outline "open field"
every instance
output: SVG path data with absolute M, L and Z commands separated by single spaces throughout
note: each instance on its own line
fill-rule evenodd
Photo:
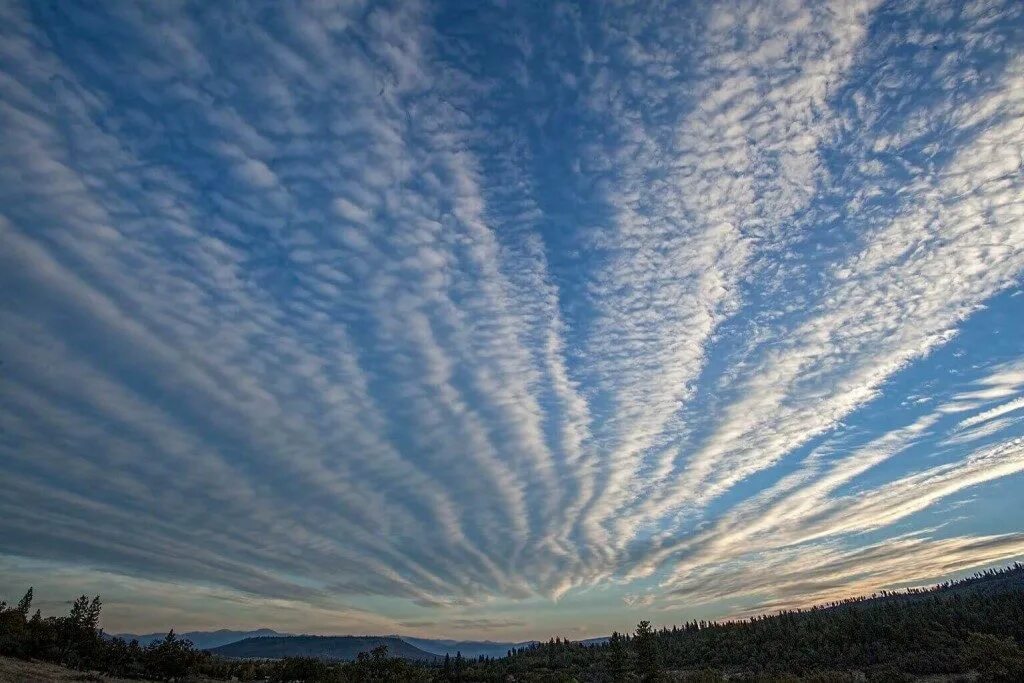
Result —
M 106 683 L 132 683 L 141 679 L 135 679 L 113 678 L 90 672 L 77 671 L 45 662 L 20 660 L 6 657 L 0 657 L 0 683 L 48 683 L 52 681 L 102 681 Z

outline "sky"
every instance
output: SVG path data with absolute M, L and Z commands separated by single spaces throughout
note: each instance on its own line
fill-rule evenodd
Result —
M 109 632 L 256 626 L 311 633 L 384 633 L 500 640 L 604 635 L 648 618 L 658 625 L 759 613 L 890 588 L 921 585 L 1024 558 L 1024 5 L 1018 1 L 428 2 L 104 2 L 0 0 L 0 599 L 15 600 L 32 584 L 44 613 L 61 613 L 76 594 L 101 594 Z

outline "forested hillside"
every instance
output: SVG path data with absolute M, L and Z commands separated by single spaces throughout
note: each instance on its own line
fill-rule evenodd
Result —
M 818 607 L 724 623 L 694 622 L 657 630 L 644 620 L 631 635 L 613 634 L 606 643 L 586 644 L 557 638 L 509 653 L 507 657 L 470 660 L 459 657 L 417 662 L 393 656 L 383 639 L 370 638 L 355 662 L 330 662 L 321 657 L 287 657 L 273 662 L 262 659 L 274 655 L 236 652 L 236 656 L 255 656 L 260 660 L 230 659 L 199 650 L 170 634 L 162 641 L 142 647 L 138 643 L 100 637 L 100 599 L 79 598 L 65 617 L 42 617 L 38 611 L 31 614 L 32 590 L 14 607 L 0 602 L 0 655 L 38 659 L 116 675 L 163 680 L 195 674 L 217 679 L 292 681 L 632 681 L 809 679 L 814 680 L 911 680 L 918 677 L 964 674 L 985 680 L 1024 681 L 1024 564 L 1002 570 L 991 570 L 959 582 L 942 584 L 931 589 L 900 592 L 839 601 Z M 346 638 L 309 638 L 321 644 Z
M 487 665 L 488 680 L 499 680 L 500 671 L 531 678 L 564 673 L 577 680 L 619 680 L 634 676 L 644 680 L 672 679 L 684 672 L 703 672 L 713 675 L 785 677 L 859 673 L 882 680 L 938 674 L 978 673 L 986 679 L 1024 681 L 1024 566 L 1017 565 L 1004 571 L 990 571 L 958 583 L 948 583 L 929 589 L 844 600 L 807 610 L 768 615 L 731 623 L 692 622 L 657 631 L 643 621 L 632 635 L 613 634 L 609 644 L 593 647 L 557 640 Z

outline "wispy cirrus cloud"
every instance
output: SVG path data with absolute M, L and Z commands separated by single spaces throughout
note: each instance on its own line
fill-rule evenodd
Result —
M 368 628 L 538 635 L 542 616 L 523 619 L 520 605 L 555 599 L 600 633 L 591 608 L 605 590 L 632 598 L 622 610 L 729 603 L 736 614 L 933 578 L 1021 555 L 1019 528 L 935 522 L 929 515 L 982 487 L 1021 483 L 1021 298 L 1007 296 L 1024 273 L 1022 9 L 1014 3 L 734 3 L 637 8 L 604 3 L 462 8 L 428 2 L 284 5 L 245 17 L 228 7 L 4 4 L 0 43 L 0 321 L 0 549 L 12 562 L 78 568 L 91 580 L 133 576 L 126 600 L 169 601 L 173 581 L 244 601 L 247 621 L 262 600 L 275 624 L 297 631 L 295 610 L 310 607 L 310 627 L 341 628 L 331 609 Z M 155 620 L 199 608 L 176 601 Z M 48 566 L 55 583 L 84 585 Z

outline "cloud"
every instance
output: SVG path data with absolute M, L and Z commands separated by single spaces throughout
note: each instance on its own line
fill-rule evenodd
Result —
M 925 524 L 924 514 L 1022 470 L 1020 395 L 1019 298 L 1003 297 L 1024 272 L 1022 9 L 1014 2 L 946 8 L 929 4 L 729 2 L 706 7 L 631 8 L 602 3 L 493 7 L 455 13 L 444 2 L 324 3 L 241 17 L 230 6 L 42 6 L 7 2 L 0 14 L 0 214 L 0 446 L 0 556 L 26 580 L 36 562 L 56 592 L 118 582 L 119 624 L 133 624 L 129 605 L 162 605 L 158 617 L 212 625 L 218 610 L 174 592 L 204 595 L 250 626 L 262 625 L 260 611 L 285 630 L 336 629 L 349 616 L 366 629 L 491 629 L 528 636 L 539 620 L 516 611 L 523 601 L 556 600 L 591 614 L 609 592 L 659 604 L 735 602 L 736 613 L 939 576 L 1020 554 L 1018 535 L 979 525 L 956 533 Z M 902 570 L 892 548 L 920 556 L 920 570 Z M 946 354 L 964 336 L 974 344 Z
M 832 128 L 827 102 L 829 88 L 841 81 L 864 31 L 869 3 L 835 10 L 812 5 L 774 6 L 750 13 L 739 7 L 719 7 L 700 20 L 701 40 L 685 33 L 644 53 L 635 42 L 623 45 L 629 70 L 650 75 L 626 95 L 611 98 L 613 69 L 599 72 L 593 98 L 617 136 L 615 149 L 599 152 L 618 173 L 608 185 L 608 202 L 616 222 L 614 232 L 600 238 L 612 254 L 591 287 L 598 313 L 588 348 L 598 389 L 608 392 L 609 410 L 602 421 L 601 446 L 616 455 L 607 459 L 602 492 L 592 501 L 588 524 L 599 528 L 616 518 L 616 533 L 598 542 L 616 544 L 630 537 L 629 518 L 616 512 L 626 501 L 641 496 L 644 488 L 661 484 L 673 470 L 673 444 L 688 428 L 679 411 L 694 395 L 694 385 L 707 361 L 708 347 L 719 326 L 740 309 L 742 282 L 758 250 L 787 239 L 783 234 L 765 235 L 762 246 L 751 236 L 765 225 L 779 226 L 808 202 L 822 170 L 816 147 Z M 646 118 L 643 113 L 678 92 L 685 97 L 673 105 L 688 112 L 673 122 Z M 680 87 L 682 69 L 694 69 L 702 75 L 696 84 Z M 782 78 L 796 64 L 813 64 L 804 77 Z
M 777 337 L 784 340 L 763 350 L 730 388 L 739 398 L 727 407 L 704 444 L 689 456 L 673 490 L 644 502 L 644 514 L 656 514 L 697 497 L 713 499 L 750 475 L 771 466 L 795 447 L 836 427 L 844 417 L 878 396 L 880 384 L 902 368 L 950 339 L 957 325 L 994 294 L 1015 281 L 1024 266 L 1016 186 L 1005 179 L 1002 159 L 1006 150 L 1019 149 L 1022 142 L 1016 121 L 1021 110 L 1021 61 L 1011 62 L 998 88 L 967 119 L 987 110 L 994 119 L 974 141 L 949 162 L 911 208 L 869 235 L 861 252 L 836 265 L 821 287 L 821 294 L 805 316 L 798 316 Z M 1001 254 L 996 267 L 990 267 L 993 252 Z M 963 278 L 944 278 L 942 273 L 963 273 Z
M 911 537 L 891 539 L 884 543 L 846 551 L 829 548 L 801 548 L 759 555 L 750 562 L 715 568 L 713 573 L 703 572 L 692 577 L 692 582 L 678 587 L 661 607 L 668 609 L 678 601 L 695 602 L 734 598 L 745 593 L 759 595 L 760 601 L 730 616 L 739 617 L 780 609 L 806 606 L 898 588 L 930 585 L 945 576 L 1003 562 L 1024 553 L 1024 538 L 1020 533 L 994 536 L 965 537 L 931 540 Z
M 370 212 L 343 198 L 336 198 L 332 205 L 334 212 L 339 216 L 349 221 L 356 223 L 365 223 L 370 217 Z
M 460 630 L 475 631 L 514 628 L 525 626 L 525 622 L 519 620 L 505 619 L 471 618 L 456 618 L 440 622 L 428 620 L 416 620 L 399 622 L 399 625 L 408 628 L 429 628 L 446 627 Z

